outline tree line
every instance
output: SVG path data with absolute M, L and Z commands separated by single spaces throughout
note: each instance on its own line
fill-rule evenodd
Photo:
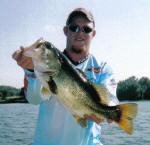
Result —
M 150 100 L 150 79 L 146 77 L 143 77 L 139 79 L 134 76 L 133 76 L 123 81 L 121 81 L 118 83 L 117 90 L 117 96 L 120 101 L 123 100 Z
M 24 96 L 24 93 L 23 88 L 17 88 L 9 86 L 0 86 L 0 95 L 1 97 L 12 96 Z
M 0 86 L 0 103 L 27 103 L 27 101 L 24 94 L 24 88 L 19 88 L 19 89 L 9 86 Z

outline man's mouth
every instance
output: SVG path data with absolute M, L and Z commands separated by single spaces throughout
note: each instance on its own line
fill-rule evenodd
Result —
M 85 39 L 80 38 L 78 38 L 74 40 L 78 41 L 85 41 Z

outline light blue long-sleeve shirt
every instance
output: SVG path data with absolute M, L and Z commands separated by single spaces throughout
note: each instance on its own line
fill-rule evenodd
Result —
M 40 95 L 41 83 L 36 77 L 34 73 L 29 71 L 25 69 L 25 79 L 26 97 L 29 102 L 33 104 L 40 104 L 38 120 L 37 121 L 37 126 L 35 131 L 35 135 L 33 143 L 33 145 L 102 145 L 101 140 L 100 142 L 101 130 L 101 126 L 91 121 L 88 121 L 88 128 L 83 128 L 78 124 L 77 123 L 72 116 L 71 112 L 70 112 L 63 108 L 63 106 L 57 102 L 53 96 L 50 96 L 49 99 L 44 100 Z M 110 96 L 110 103 L 108 104 L 113 105 L 118 104 L 118 99 L 114 96 L 116 96 L 116 85 L 114 77 L 112 70 L 108 64 L 106 63 L 108 62 L 102 62 L 99 64 L 93 55 L 89 54 L 86 60 L 81 63 L 77 65 L 73 65 L 74 68 L 77 68 L 83 71 L 90 81 L 91 81 L 97 84 L 101 84 L 106 86 L 108 88 Z

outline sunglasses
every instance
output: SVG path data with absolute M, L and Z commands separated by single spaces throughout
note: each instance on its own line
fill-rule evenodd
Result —
M 87 26 L 80 27 L 80 26 L 73 24 L 71 24 L 67 26 L 70 31 L 78 33 L 77 32 L 83 31 L 81 32 L 88 34 L 93 31 L 93 29 Z

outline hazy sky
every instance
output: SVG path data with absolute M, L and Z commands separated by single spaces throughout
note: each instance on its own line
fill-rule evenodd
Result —
M 13 86 L 18 88 L 23 86 L 23 81 L 24 73 L 22 69 L 18 67 L 15 61 L 10 57 L 15 50 L 19 49 L 20 45 L 26 46 L 32 43 L 41 36 L 45 39 L 51 42 L 60 49 L 62 50 L 65 48 L 66 40 L 65 36 L 62 30 L 67 18 L 68 14 L 75 8 L 79 7 L 83 7 L 91 11 L 95 18 L 97 34 L 96 35 L 92 42 L 90 50 L 99 60 L 107 60 L 112 67 L 115 72 L 117 81 L 122 80 L 134 75 L 139 78 L 143 76 L 149 77 L 150 75 L 150 14 L 150 0 L 81 0 L 21 0 L 0 0 L 0 85 L 8 85 Z

